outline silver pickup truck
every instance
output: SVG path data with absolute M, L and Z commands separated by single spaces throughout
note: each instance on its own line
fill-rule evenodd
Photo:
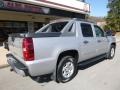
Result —
M 10 52 L 7 55 L 8 60 L 7 60 L 13 71 L 23 76 L 29 76 L 33 77 L 45 75 L 49 74 L 53 75 L 51 77 L 58 82 L 60 82 L 64 83 L 69 81 L 73 79 L 75 76 L 77 72 L 77 67 L 80 62 L 89 61 L 93 60 L 94 59 L 99 59 L 104 58 L 111 59 L 115 56 L 116 41 L 114 37 L 115 36 L 107 36 L 103 30 L 98 26 L 95 24 L 91 22 L 79 19 L 60 19 L 62 20 L 57 20 L 52 22 L 41 28 L 41 29 L 34 33 L 13 34 L 9 35 L 8 43 L 9 49 Z

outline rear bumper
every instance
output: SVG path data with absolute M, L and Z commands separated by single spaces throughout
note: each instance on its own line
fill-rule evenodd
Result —
M 19 59 L 15 58 L 12 54 L 7 54 L 7 61 L 9 65 L 10 65 L 13 70 L 14 71 L 18 74 L 22 76 L 39 76 L 43 75 L 50 74 L 55 70 L 56 60 L 54 59 L 49 59 L 51 58 L 47 59 L 37 60 L 25 62 L 26 64 L 21 63 Z
M 28 70 L 26 66 L 17 60 L 13 55 L 9 54 L 5 55 L 7 56 L 7 61 L 9 65 L 10 65 L 12 70 L 16 72 L 18 74 L 22 76 L 28 76 L 29 74 L 28 75 Z

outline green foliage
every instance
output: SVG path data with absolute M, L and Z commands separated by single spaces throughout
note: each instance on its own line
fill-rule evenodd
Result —
M 108 8 L 110 9 L 108 13 L 108 15 L 106 19 L 107 23 L 107 26 L 105 27 L 109 27 L 111 30 L 116 31 L 120 31 L 120 0 L 114 0 L 114 1 L 108 4 Z
M 103 28 L 105 31 L 110 30 L 110 29 L 109 25 L 105 25 Z

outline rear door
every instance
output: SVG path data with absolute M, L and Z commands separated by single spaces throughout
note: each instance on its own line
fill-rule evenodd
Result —
M 95 36 L 93 32 L 92 27 L 90 23 L 80 23 L 81 31 L 82 36 L 80 40 L 83 41 L 81 43 L 80 50 L 81 56 L 83 60 L 89 59 L 96 56 L 96 47 L 95 42 L 96 44 Z
M 106 37 L 104 32 L 99 26 L 95 25 L 94 24 L 94 29 L 96 37 L 96 51 L 97 55 L 103 54 L 106 53 L 107 49 L 108 51 L 108 46 L 107 48 L 108 44 L 108 40 L 107 37 Z

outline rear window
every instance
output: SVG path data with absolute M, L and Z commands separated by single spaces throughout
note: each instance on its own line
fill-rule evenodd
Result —
M 81 26 L 83 37 L 93 37 L 93 33 L 92 28 L 90 24 L 82 23 L 81 22 Z
M 44 28 L 41 32 L 61 32 L 64 27 L 65 27 L 68 22 L 60 22 L 56 23 L 53 23 Z

